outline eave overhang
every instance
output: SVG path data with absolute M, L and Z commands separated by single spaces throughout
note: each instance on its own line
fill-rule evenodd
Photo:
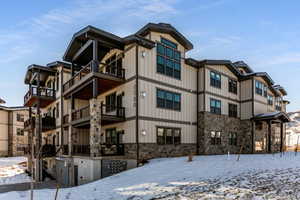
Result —
M 25 77 L 24 83 L 26 84 L 30 84 L 33 77 L 36 72 L 37 72 L 43 75 L 44 76 L 43 79 L 45 79 L 50 75 L 54 75 L 56 74 L 56 70 L 51 69 L 51 68 L 39 65 L 33 64 L 29 66 L 28 65 L 27 71 Z
M 258 114 L 251 118 L 251 120 L 257 121 L 261 121 L 276 120 L 280 120 L 282 122 L 287 123 L 285 122 L 290 122 L 290 119 L 288 115 L 284 112 L 281 112 L 277 111 L 279 112 L 266 113 Z
M 193 44 L 188 40 L 178 31 L 171 25 L 170 24 L 162 23 L 154 24 L 156 23 L 149 23 L 143 27 L 138 31 L 137 31 L 135 35 L 139 35 L 143 37 L 147 35 L 149 32 L 154 31 L 152 32 L 157 32 L 169 34 L 175 39 L 184 47 L 188 50 L 194 49 L 193 48 Z

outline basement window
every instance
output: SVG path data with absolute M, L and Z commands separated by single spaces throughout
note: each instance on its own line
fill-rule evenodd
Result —
M 237 133 L 229 133 L 229 145 L 237 146 Z
M 219 131 L 211 131 L 211 136 L 210 134 L 211 141 L 211 145 L 220 145 L 221 143 L 221 132 Z
M 179 128 L 161 127 L 157 127 L 157 144 L 161 145 L 180 144 L 181 142 L 181 129 Z

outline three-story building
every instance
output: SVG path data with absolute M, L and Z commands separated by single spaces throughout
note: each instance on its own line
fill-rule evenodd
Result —
M 43 66 L 33 65 L 28 68 L 25 83 L 29 85 L 29 94 L 25 98 L 25 106 L 34 107 L 35 125 L 31 130 L 36 133 L 35 149 L 42 149 L 47 145 L 51 145 L 55 156 L 60 158 L 53 161 L 61 174 L 68 174 L 70 178 L 61 181 L 73 184 L 79 184 L 106 176 L 108 163 L 119 168 L 130 167 L 134 163 L 157 157 L 183 156 L 193 154 L 253 153 L 283 151 L 285 135 L 285 122 L 290 121 L 285 112 L 287 102 L 283 98 L 287 93 L 283 87 L 276 84 L 266 72 L 255 72 L 245 63 L 241 61 L 233 63 L 227 60 L 197 60 L 186 57 L 186 53 L 193 48 L 193 44 L 171 25 L 162 23 L 157 24 L 149 23 L 134 34 L 123 38 L 91 26 L 85 28 L 75 33 L 63 57 L 64 62 L 56 62 Z

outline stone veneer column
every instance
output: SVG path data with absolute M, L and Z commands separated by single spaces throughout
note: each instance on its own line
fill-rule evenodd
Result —
M 38 181 L 42 181 L 42 148 L 41 150 L 42 144 L 42 124 L 41 115 L 37 114 L 35 120 L 35 164 L 34 162 L 35 170 L 35 181 L 40 182 Z
M 96 98 L 92 98 L 90 101 L 90 113 L 91 117 L 90 122 L 90 151 L 91 157 L 94 157 L 101 156 L 101 148 L 100 150 L 101 144 L 101 106 L 99 102 L 98 103 Z

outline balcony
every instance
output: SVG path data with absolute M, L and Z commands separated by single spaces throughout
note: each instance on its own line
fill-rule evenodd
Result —
M 44 116 L 46 117 L 42 117 L 42 130 L 43 132 L 56 129 L 56 119 L 54 117 L 48 116 Z
M 125 109 L 124 107 L 120 107 L 113 105 L 109 105 L 101 104 L 101 123 L 102 125 L 106 125 L 125 121 Z M 71 124 L 75 127 L 88 127 L 90 124 L 90 118 L 91 120 L 90 111 L 90 104 L 79 109 L 72 111 L 71 121 L 72 119 Z
M 71 94 L 74 94 L 74 97 L 82 99 L 88 99 L 92 98 L 93 90 L 93 80 L 95 77 L 100 87 L 98 87 L 98 95 L 113 88 L 124 83 L 125 81 L 125 69 L 118 67 L 112 66 L 108 66 L 104 64 L 100 64 L 96 61 L 91 61 L 79 71 L 68 81 L 63 85 L 63 93 L 65 97 L 70 97 Z
M 120 122 L 125 121 L 125 109 L 124 107 L 120 107 L 113 105 L 109 105 L 101 104 L 101 118 L 102 122 L 101 124 L 105 125 L 117 122 Z
M 124 144 L 102 144 L 101 147 L 101 152 L 102 156 L 120 156 L 124 155 Z
M 120 156 L 124 155 L 124 144 L 101 144 L 100 149 L 101 147 L 101 155 L 104 156 Z M 81 145 L 75 144 L 77 145 L 72 145 L 72 153 L 73 155 L 82 156 L 90 156 L 90 145 Z M 67 153 L 67 150 L 66 151 Z
M 35 118 L 34 117 L 27 119 L 24 123 L 24 130 L 27 131 L 35 128 Z
M 48 116 L 44 116 L 46 117 L 42 117 L 42 132 L 43 132 L 56 129 L 56 119 L 54 117 Z M 35 128 L 36 126 L 36 122 L 35 117 L 32 117 L 30 118 L 24 122 L 24 130 L 27 131 Z
M 42 150 L 41 154 L 42 152 L 42 157 L 52 157 L 56 156 L 56 149 L 55 145 L 46 144 L 42 146 Z
M 40 100 L 40 107 L 43 108 L 47 106 L 54 101 L 55 101 L 56 97 L 55 91 L 54 89 L 41 87 L 32 86 L 29 90 L 24 97 L 24 106 L 29 107 L 35 106 L 37 104 L 38 100 L 39 98 Z
M 75 109 L 72 113 L 71 118 L 72 122 L 70 123 L 75 126 L 73 127 L 81 127 L 88 126 L 90 122 L 90 105 L 88 105 L 76 110 Z

